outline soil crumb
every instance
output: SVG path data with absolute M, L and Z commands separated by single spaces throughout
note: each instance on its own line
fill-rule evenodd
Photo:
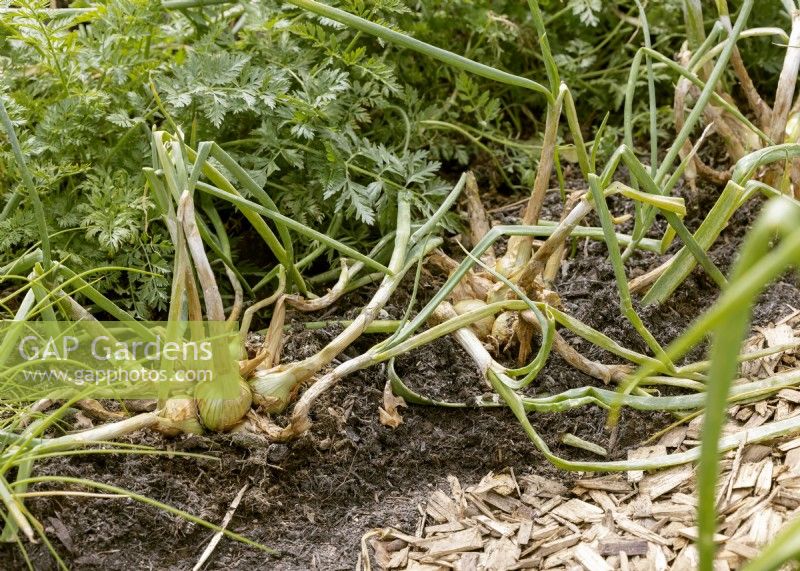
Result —
M 378 410 L 386 377 L 383 365 L 351 376 L 323 396 L 314 409 L 314 426 L 308 435 L 293 443 L 256 446 L 226 434 L 168 439 L 149 433 L 134 434 L 128 442 L 174 452 L 208 455 L 212 459 L 174 455 L 114 454 L 82 455 L 50 459 L 36 464 L 35 475 L 67 476 L 116 485 L 219 524 L 235 495 L 245 483 L 250 486 L 228 528 L 281 552 L 273 557 L 225 538 L 204 569 L 351 570 L 358 558 L 362 534 L 378 526 L 412 530 L 418 516 L 418 505 L 451 474 L 466 482 L 476 482 L 489 471 L 510 468 L 518 475 L 534 474 L 569 483 L 574 475 L 556 470 L 535 450 L 510 412 L 504 409 L 455 409 L 412 406 L 401 410 L 404 422 L 395 431 L 378 423 Z M 212 531 L 128 498 L 61 497 L 31 498 L 26 504 L 42 523 L 53 547 L 69 568 L 90 570 L 191 569 L 212 535 Z M 577 254 L 565 263 L 557 285 L 565 311 L 631 349 L 644 352 L 647 348 L 619 311 L 619 299 L 604 243 L 578 241 Z M 530 419 L 554 453 L 570 458 L 587 458 L 588 453 L 559 444 L 565 431 L 608 448 L 610 458 L 618 458 L 673 420 L 669 415 L 624 412 L 617 433 L 605 428 L 606 413 L 595 406 L 562 413 L 531 414 Z M 452 339 L 446 338 L 397 359 L 396 371 L 411 388 L 433 399 L 463 401 L 489 391 L 470 360 Z M 643 320 L 662 344 L 674 339 L 718 296 L 718 289 L 700 270 L 696 270 L 666 305 L 640 309 Z M 765 292 L 755 310 L 755 324 L 766 324 L 800 306 L 800 294 L 795 276 L 785 276 Z M 554 354 L 531 390 L 538 395 L 600 383 L 574 370 Z M 725 272 L 760 204 L 756 201 L 739 212 L 709 253 Z M 303 358 L 315 352 L 341 330 L 334 328 L 312 331 L 294 325 L 283 360 Z M 687 224 L 694 228 L 719 191 L 709 188 L 691 200 Z M 342 300 L 324 318 L 350 318 L 368 296 L 362 291 Z M 50 569 L 58 567 L 44 544 L 25 545 L 35 569 Z M 564 333 L 576 349 L 593 359 L 616 363 L 614 357 L 575 336 Z M 15 544 L 0 547 L 0 568 L 25 568 L 25 561 Z M 631 275 L 644 272 L 666 258 L 653 254 L 638 254 L 632 259 Z M 409 294 L 400 290 L 386 311 L 392 317 L 402 316 Z M 339 358 L 346 359 L 379 339 L 368 336 Z M 548 207 L 552 219 L 560 213 L 555 192 Z M 436 284 L 428 283 L 419 304 L 432 294 Z M 689 357 L 702 358 L 702 346 Z M 50 489 L 76 488 L 53 484 Z

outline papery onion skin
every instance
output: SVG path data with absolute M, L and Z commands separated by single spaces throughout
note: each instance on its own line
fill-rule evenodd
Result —
M 251 407 L 253 401 L 251 388 L 245 381 L 239 380 L 239 396 L 234 399 L 224 399 L 211 397 L 203 398 L 202 391 L 197 397 L 197 404 L 199 416 L 204 426 L 215 432 L 223 432 L 231 429 L 240 423 Z
M 487 316 L 472 323 L 470 326 L 480 339 L 485 339 L 491 334 L 495 319 L 493 316 Z M 461 315 L 468 312 L 484 308 L 488 305 L 486 302 L 476 299 L 465 299 L 456 302 L 453 306 L 457 314 Z
M 250 381 L 253 392 L 253 401 L 268 413 L 278 413 L 283 412 L 290 401 L 291 395 L 297 384 L 295 376 L 281 367 L 265 371 L 256 371 Z
M 168 436 L 176 436 L 183 433 L 200 434 L 203 432 L 203 427 L 198 418 L 198 411 L 196 402 L 192 399 L 187 399 L 171 399 L 166 402 L 161 416 L 164 418 L 164 422 L 160 424 L 158 430 Z
M 506 311 L 499 314 L 494 321 L 491 331 L 491 337 L 498 349 L 505 347 L 512 341 L 514 334 L 514 328 L 518 318 L 517 312 Z

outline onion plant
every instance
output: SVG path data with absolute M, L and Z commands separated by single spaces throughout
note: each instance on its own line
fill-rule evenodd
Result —
M 719 451 L 753 439 L 769 439 L 799 430 L 800 423 L 791 420 L 771 423 L 757 432 L 719 439 L 727 403 L 739 395 L 767 394 L 784 385 L 785 379 L 776 377 L 772 389 L 738 384 L 736 392 L 730 390 L 741 342 L 747 330 L 749 309 L 760 289 L 796 260 L 796 205 L 783 197 L 770 203 L 743 247 L 743 252 L 728 282 L 705 254 L 735 210 L 756 193 L 783 195 L 787 186 L 773 187 L 774 177 L 759 180 L 762 168 L 797 157 L 797 145 L 781 144 L 798 72 L 796 48 L 790 43 L 773 110 L 751 90 L 736 47 L 754 3 L 745 1 L 732 25 L 725 2 L 717 2 L 721 22 L 705 42 L 699 3 L 686 2 L 686 14 L 698 52 L 690 65 L 678 67 L 684 82 L 693 82 L 699 91 L 692 112 L 680 121 L 678 135 L 658 166 L 656 145 L 652 147 L 649 168 L 640 162 L 629 146 L 621 146 L 599 173 L 585 148 L 569 89 L 559 82 L 537 1 L 529 1 L 545 64 L 548 85 L 513 77 L 466 59 L 313 0 L 290 0 L 293 4 L 469 72 L 540 93 L 547 100 L 548 112 L 536 181 L 519 227 L 500 227 L 490 230 L 421 312 L 386 341 L 320 379 L 300 399 L 286 434 L 307 429 L 308 411 L 315 398 L 345 373 L 389 358 L 441 333 L 453 331 L 501 399 L 471 403 L 438 403 L 410 391 L 389 366 L 390 379 L 397 392 L 413 402 L 451 406 L 496 406 L 501 403 L 511 408 L 533 442 L 554 464 L 571 470 L 621 470 L 662 467 L 700 459 L 698 516 L 700 527 L 698 543 L 702 570 L 713 566 L 715 514 L 714 497 Z M 654 356 L 636 355 L 562 314 L 560 324 L 610 352 L 639 365 L 638 373 L 625 377 L 620 396 L 591 389 L 550 397 L 544 402 L 516 392 L 532 381 L 552 347 L 557 311 L 542 298 L 541 273 L 550 257 L 591 209 L 598 215 L 619 291 L 622 312 L 650 348 Z M 645 407 L 661 410 L 706 410 L 702 447 L 683 453 L 648 461 L 570 462 L 553 455 L 527 419 L 528 411 L 560 410 L 589 403 L 610 407 L 613 421 L 620 406 Z M 635 311 L 624 266 L 627 256 L 637 247 L 656 216 L 659 212 L 671 226 L 661 242 L 663 252 L 676 234 L 685 246 L 643 285 L 653 285 L 645 301 L 665 301 L 698 262 L 724 291 L 717 305 L 665 350 L 651 335 Z M 753 145 L 767 144 L 766 149 L 734 154 L 738 160 L 722 195 L 693 236 L 680 221 L 682 203 L 667 198 L 682 174 L 699 162 L 689 136 L 703 116 L 720 119 L 720 110 L 710 105 L 714 99 L 731 115 L 720 120 L 719 132 L 754 132 Z M 562 108 L 566 113 L 581 169 L 590 190 L 534 253 L 531 246 L 554 160 L 555 140 Z M 505 309 L 528 313 L 542 335 L 539 352 L 528 366 L 512 371 L 498 364 L 479 341 L 474 324 Z M 605 197 L 617 190 L 637 203 L 633 238 L 622 253 Z M 732 63 L 764 128 L 758 129 L 718 93 L 719 80 Z M 469 271 L 479 264 L 496 284 L 489 288 L 471 285 L 485 294 L 482 305 L 460 315 L 448 302 L 458 285 L 477 278 Z M 693 406 L 685 397 L 659 402 L 642 388 L 642 381 L 656 373 L 700 392 Z M 712 331 L 716 332 L 707 374 L 698 375 L 694 366 L 678 367 L 673 363 Z M 774 568 L 798 553 L 784 546 L 793 539 L 787 533 L 782 545 L 769 548 L 753 568 Z M 502 235 L 510 236 L 507 253 L 494 269 L 486 266 L 478 258 Z M 637 55 L 630 77 L 628 99 L 633 97 L 641 57 L 647 57 L 650 94 L 653 88 L 651 58 L 661 57 L 647 45 Z M 631 186 L 611 182 L 620 161 L 628 167 Z M 767 255 L 770 235 L 776 230 L 786 235 L 775 251 Z M 430 317 L 441 323 L 424 332 L 413 335 Z M 701 57 L 713 49 L 715 62 Z M 642 11 L 642 26 L 648 43 L 646 20 Z M 657 137 L 655 120 L 651 121 L 653 142 Z M 798 20 L 792 15 L 792 38 Z M 651 117 L 656 112 L 651 96 Z
M 130 454 L 157 455 L 166 453 L 149 447 L 114 444 L 113 440 L 145 428 L 171 430 L 170 422 L 157 413 L 147 413 L 64 436 L 46 437 L 46 432 L 54 427 L 84 399 L 91 397 L 92 389 L 87 389 L 81 394 L 73 395 L 56 410 L 44 414 L 10 406 L 12 416 L 4 415 L 0 432 L 0 510 L 4 525 L 0 541 L 17 543 L 29 568 L 33 568 L 23 540 L 34 542 L 42 541 L 61 570 L 68 568 L 44 533 L 44 527 L 25 506 L 25 499 L 53 495 L 83 495 L 75 487 L 95 489 L 105 498 L 128 498 L 168 512 L 269 553 L 275 551 L 249 539 L 162 502 L 118 487 L 87 479 L 61 476 L 36 476 L 32 475 L 34 463 L 51 458 L 82 454 Z M 43 217 L 39 216 L 43 250 L 38 252 L 48 269 L 34 261 L 27 283 L 8 297 L 24 296 L 13 319 L 3 332 L 3 342 L 0 346 L 0 362 L 6 364 L 25 323 L 36 318 L 53 321 L 56 317 L 54 307 L 64 313 L 63 319 L 85 320 L 94 318 L 71 296 L 79 292 L 116 317 L 139 329 L 143 340 L 152 337 L 151 332 L 97 291 L 84 279 L 93 274 L 117 268 L 101 268 L 77 274 L 59 262 L 52 262 Z M 28 172 L 11 123 L 0 100 L 0 118 L 17 157 L 19 167 L 33 196 L 37 191 Z M 28 490 L 33 484 L 62 485 L 64 490 Z M 203 456 L 178 452 L 181 457 Z M 40 214 L 41 204 L 36 196 L 37 213 Z
M 719 452 L 800 431 L 797 416 L 722 438 L 721 429 L 729 403 L 767 397 L 788 386 L 800 385 L 800 374 L 793 370 L 763 380 L 732 383 L 738 363 L 764 354 L 740 354 L 754 299 L 764 286 L 798 261 L 800 206 L 794 198 L 800 145 L 786 127 L 800 104 L 793 99 L 800 60 L 798 7 L 791 4 L 791 31 L 746 28 L 755 0 L 744 0 L 733 20 L 724 0 L 717 2 L 718 21 L 706 35 L 701 2 L 685 0 L 688 54 L 675 63 L 652 47 L 646 15 L 640 4 L 640 28 L 645 42 L 633 59 L 625 96 L 625 138 L 607 160 L 599 165 L 598 138 L 588 147 L 571 87 L 562 82 L 538 1 L 527 0 L 545 69 L 539 81 L 515 75 L 418 40 L 399 31 L 314 0 L 286 0 L 290 4 L 457 69 L 541 97 L 547 109 L 535 176 L 518 225 L 472 227 L 476 243 L 460 263 L 437 251 L 433 256 L 450 271 L 447 281 L 418 312 L 409 311 L 389 328 L 388 336 L 358 356 L 330 368 L 337 355 L 378 324 L 380 313 L 405 277 L 416 270 L 415 291 L 424 260 L 441 244 L 440 223 L 469 183 L 468 174 L 461 177 L 433 215 L 415 224 L 411 188 L 397 187 L 394 228 L 367 254 L 282 214 L 274 198 L 221 144 L 187 140 L 161 103 L 157 103 L 170 129 L 149 132 L 153 162 L 142 171 L 175 248 L 169 323 L 200 320 L 239 322 L 240 355 L 226 366 L 236 369 L 239 391 L 235 398 L 162 398 L 156 411 L 60 440 L 9 430 L 14 450 L 64 450 L 147 426 L 170 433 L 253 429 L 276 441 L 294 439 L 311 428 L 310 413 L 317 399 L 349 373 L 386 362 L 390 387 L 409 402 L 442 407 L 509 407 L 536 448 L 555 465 L 566 470 L 613 471 L 654 469 L 699 461 L 699 549 L 703 571 L 713 568 L 714 496 Z M 701 447 L 657 458 L 597 462 L 573 461 L 554 454 L 529 421 L 529 413 L 564 411 L 583 406 L 603 406 L 615 423 L 621 408 L 706 414 Z M 629 349 L 558 308 L 550 274 L 560 264 L 568 241 L 579 236 L 604 242 L 613 271 L 621 312 L 648 348 L 647 354 Z M 22 283 L 10 296 L 20 299 L 17 321 L 39 318 L 54 322 L 57 310 L 71 319 L 92 317 L 79 301 L 83 297 L 114 318 L 128 322 L 134 318 L 93 287 L 91 272 L 75 273 L 66 261 L 53 261 L 46 225 L 39 224 L 41 248 L 2 270 Z M 412 391 L 396 373 L 393 359 L 445 335 L 454 335 L 495 393 L 469 402 L 442 402 Z M 279 362 L 287 307 L 304 312 L 325 310 L 349 290 L 377 277 L 379 283 L 357 317 L 315 355 L 293 363 Z M 722 289 L 718 302 L 675 341 L 662 347 L 637 313 L 633 296 L 645 290 L 644 303 L 664 303 L 697 265 Z M 765 35 L 785 36 L 790 41 L 772 108 L 754 89 L 736 46 L 740 39 Z M 727 278 L 707 253 L 735 212 L 757 194 L 772 197 L 743 245 L 741 256 Z M 249 284 L 236 264 L 221 209 L 238 212 L 275 262 L 258 284 Z M 565 205 L 560 221 L 542 219 L 543 204 L 553 172 L 561 173 L 558 139 L 561 133 L 571 136 L 584 189 Z M 524 389 L 532 387 L 553 351 L 577 370 L 620 387 L 617 391 L 592 387 L 575 388 L 556 395 L 532 396 Z M 686 202 L 672 194 L 682 177 L 692 179 L 697 172 L 726 184 L 699 228 L 692 233 L 685 224 Z M 663 158 L 659 158 L 654 83 L 655 63 L 676 75 L 676 132 Z M 634 148 L 632 111 L 643 63 L 647 75 L 651 154 L 643 161 Z M 722 136 L 736 162 L 729 173 L 714 173 L 702 163 L 698 153 L 710 129 Z M 664 253 L 677 236 L 683 247 L 663 265 L 631 281 L 625 265 L 637 249 Z M 0 486 L 7 521 L 28 536 L 30 527 L 13 493 L 43 479 L 29 476 L 25 468 L 14 485 Z M 751 569 L 771 569 L 800 552 L 792 535 L 785 535 L 751 564 Z M 264 342 L 253 357 L 243 349 L 256 312 L 270 308 L 272 313 Z M 614 364 L 592 361 L 577 351 L 560 333 L 565 329 L 615 356 Z M 634 204 L 632 233 L 622 234 L 608 201 L 611 195 Z M 754 121 L 725 92 L 723 78 L 731 68 L 743 86 Z M 502 346 L 513 337 L 520 341 L 520 367 L 506 367 L 486 345 Z M 0 114 L 34 207 L 38 200 L 5 110 Z M 710 334 L 713 338 L 710 360 L 680 365 L 680 360 Z M 338 260 L 330 270 L 314 277 L 304 271 L 325 253 Z M 304 258 L 298 260 L 293 237 L 300 235 L 318 246 Z M 215 261 L 235 293 L 229 307 L 221 293 Z M 262 415 L 283 411 L 298 397 L 285 427 Z M 174 0 L 164 5 L 182 10 L 219 2 Z M 682 395 L 658 397 L 653 389 L 664 385 L 681 388 Z M 668 229 L 659 237 L 651 237 L 656 216 L 664 218 Z M 503 238 L 509 238 L 502 257 L 485 256 Z M 711 124 L 696 142 L 691 139 L 704 121 Z M 335 282 L 326 293 L 313 293 L 320 284 Z M 258 302 L 253 296 L 270 285 L 272 291 Z M 600 220 L 597 228 L 585 223 L 591 212 Z M 683 103 L 691 96 L 695 105 L 685 116 Z M 776 233 L 781 241 L 771 250 L 769 241 Z M 619 180 L 624 166 L 628 181 Z

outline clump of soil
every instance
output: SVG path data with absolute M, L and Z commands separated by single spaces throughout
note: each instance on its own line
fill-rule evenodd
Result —
M 36 474 L 81 477 L 120 486 L 219 523 L 236 493 L 245 483 L 250 486 L 229 528 L 282 552 L 275 558 L 224 538 L 206 569 L 352 569 L 358 557 L 360 537 L 374 527 L 412 528 L 418 516 L 417 506 L 451 473 L 464 482 L 478 481 L 487 471 L 511 467 L 519 474 L 532 472 L 567 481 L 573 476 L 552 468 L 529 442 L 510 412 L 504 409 L 450 409 L 413 406 L 402 410 L 404 423 L 394 430 L 379 424 L 377 412 L 386 376 L 382 365 L 349 377 L 322 398 L 313 411 L 315 424 L 308 435 L 292 443 L 259 446 L 227 434 L 166 439 L 150 433 L 134 435 L 131 441 L 161 449 L 212 455 L 214 459 L 137 455 L 99 455 L 56 458 L 38 463 Z M 191 569 L 212 534 L 209 530 L 128 499 L 52 497 L 28 500 L 28 508 L 43 522 L 56 549 L 71 569 Z M 645 352 L 643 343 L 620 313 L 618 296 L 604 243 L 580 242 L 577 256 L 569 260 L 557 285 L 566 311 L 630 348 Z M 610 457 L 617 458 L 672 420 L 668 415 L 624 412 L 617 435 L 605 429 L 605 412 L 593 406 L 561 414 L 531 414 L 531 421 L 555 453 L 571 458 L 588 458 L 588 453 L 561 446 L 559 437 L 567 431 L 609 448 Z M 396 371 L 411 388 L 436 399 L 460 401 L 489 391 L 462 349 L 447 337 L 397 359 Z M 648 327 L 663 344 L 673 339 L 718 296 L 717 287 L 698 269 L 663 307 L 639 308 Z M 794 278 L 789 275 L 768 289 L 754 311 L 758 325 L 781 317 L 790 306 L 800 307 L 800 291 Z M 532 388 L 536 394 L 551 393 L 599 382 L 572 369 L 554 354 Z M 742 236 L 757 210 L 757 203 L 740 211 L 710 253 L 724 271 L 730 265 Z M 340 330 L 334 327 L 312 332 L 295 326 L 285 350 L 285 360 L 302 358 L 314 353 Z M 693 228 L 715 198 L 714 191 L 706 189 L 699 200 L 693 196 L 687 223 Z M 325 318 L 348 318 L 365 300 L 364 292 L 341 301 Z M 593 359 L 617 363 L 614 357 L 574 336 L 565 335 L 576 349 Z M 0 547 L 0 567 L 11 569 L 25 566 L 16 545 Z M 55 565 L 43 544 L 27 546 L 35 568 L 48 569 Z M 645 271 L 664 259 L 654 254 L 636 254 L 632 273 Z M 402 289 L 387 309 L 390 316 L 401 316 L 409 296 Z M 347 359 L 379 338 L 364 338 L 340 359 Z M 433 284 L 428 284 L 421 299 L 433 294 Z M 559 212 L 554 201 L 550 207 L 556 218 Z M 702 357 L 702 347 L 691 358 Z

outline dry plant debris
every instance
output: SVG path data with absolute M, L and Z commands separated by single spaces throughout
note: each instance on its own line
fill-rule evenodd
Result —
M 698 562 L 693 542 L 696 538 L 694 488 L 694 468 L 686 466 L 646 474 L 582 475 L 570 486 L 535 475 L 489 474 L 477 485 L 463 488 L 458 480 L 450 476 L 450 494 L 437 490 L 428 499 L 415 534 L 385 529 L 369 540 L 371 558 L 378 569 L 401 569 L 409 571 L 550 569 L 557 570 L 693 570 Z M 747 446 L 728 456 L 723 463 L 719 502 L 722 519 L 717 569 L 738 569 L 764 546 L 788 520 L 796 517 L 800 501 L 800 438 L 784 442 L 774 450 L 760 445 Z M 686 428 L 673 429 L 686 435 Z
M 450 491 L 435 490 L 420 509 L 420 519 L 415 533 L 406 533 L 393 529 L 374 530 L 366 538 L 361 569 L 395 569 L 411 571 L 459 570 L 464 571 L 494 571 L 524 569 L 581 570 L 689 571 L 697 568 L 696 532 L 695 466 L 687 465 L 651 472 L 633 471 L 607 475 L 578 472 L 571 486 L 533 474 L 516 477 L 513 471 L 487 474 L 478 484 L 465 487 L 455 477 L 449 476 Z M 744 445 L 723 457 L 716 504 L 721 517 L 718 536 L 719 550 L 715 570 L 739 569 L 762 549 L 787 522 L 800 515 L 800 436 L 778 440 L 770 446 L 759 444 Z M 725 434 L 751 429 L 771 420 L 781 420 L 800 414 L 800 391 L 785 388 L 770 399 L 732 406 Z M 699 444 L 702 418 L 697 416 L 687 423 L 675 426 L 650 445 L 628 450 L 629 459 L 680 452 Z M 777 323 L 757 330 L 747 343 L 750 350 L 792 344 L 800 313 L 796 311 Z M 746 363 L 745 369 L 754 377 L 789 370 L 795 366 L 794 349 L 790 349 Z

